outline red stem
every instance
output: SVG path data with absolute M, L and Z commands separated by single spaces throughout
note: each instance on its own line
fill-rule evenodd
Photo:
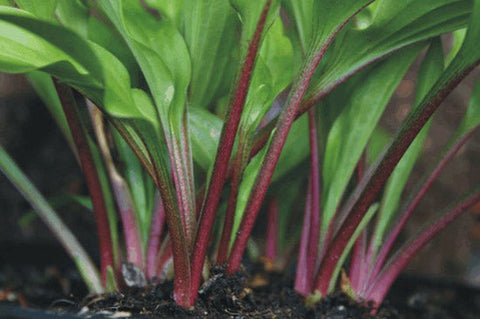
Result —
M 189 198 L 189 206 L 191 210 L 187 213 L 189 213 L 190 223 L 190 227 L 194 230 L 196 226 L 197 216 L 195 189 L 193 161 L 193 157 L 188 132 L 188 118 L 185 110 L 182 129 L 181 136 L 182 150 L 183 148 L 184 152 L 182 152 L 183 158 L 187 171 L 187 183 Z M 188 243 L 189 247 L 193 247 L 195 238 L 192 234 L 189 244 Z
M 367 235 L 366 229 L 364 230 L 356 241 L 353 250 L 350 264 L 349 279 L 352 287 L 355 292 L 358 292 L 359 286 L 363 281 L 364 276 L 365 276 L 364 272 L 366 271 L 366 262 L 370 259 L 366 259 Z M 364 176 L 366 163 L 365 157 L 365 153 L 363 153 L 357 165 L 356 169 L 357 185 Z
M 278 201 L 273 197 L 269 202 L 268 206 L 267 217 L 267 221 L 266 244 L 266 248 L 265 255 L 270 261 L 275 262 L 277 256 L 278 228 Z
M 352 288 L 357 294 L 359 287 L 362 283 L 365 270 L 366 272 L 365 265 L 366 261 L 365 257 L 366 241 L 367 236 L 365 231 L 363 231 L 358 238 L 355 243 L 354 248 L 352 254 L 350 265 L 349 278 Z
M 128 262 L 137 266 L 140 270 L 144 270 L 142 247 L 138 224 L 135 215 L 133 208 L 133 202 L 128 191 L 126 184 L 121 185 L 117 185 L 112 181 L 112 187 L 113 187 L 117 205 L 120 213 L 124 232 L 127 257 Z
M 157 256 L 159 252 L 161 238 L 165 222 L 165 212 L 162 200 L 161 200 L 160 196 L 156 196 L 156 199 L 153 214 L 151 226 L 149 236 L 147 248 L 146 264 L 146 268 L 147 278 L 149 279 L 153 278 L 156 274 L 157 264 Z
M 105 285 L 106 282 L 106 275 L 108 266 L 115 270 L 114 263 L 113 250 L 107 211 L 103 196 L 101 186 L 93 158 L 89 147 L 86 134 L 76 107 L 75 99 L 70 88 L 63 84 L 61 84 L 55 79 L 54 81 L 56 90 L 58 94 L 78 153 L 79 159 L 86 181 L 90 196 L 92 200 L 93 208 L 99 241 L 100 249 L 100 267 L 102 276 L 102 280 Z
M 348 216 L 340 227 L 333 240 L 326 254 L 327 258 L 322 261 L 319 268 L 315 282 L 315 289 L 320 291 L 323 296 L 327 293 L 330 281 L 338 261 L 349 240 L 370 206 L 373 202 L 403 155 L 419 132 L 441 103 L 466 75 L 476 66 L 472 65 L 456 76 L 448 80 L 443 88 L 439 90 L 428 100 L 410 114 L 402 128 L 393 141 L 379 159 L 366 174 L 350 198 L 345 207 L 343 216 Z
M 337 87 L 357 72 L 367 66 L 366 65 L 346 76 L 339 81 L 336 82 L 329 87 L 322 90 L 316 94 L 312 95 L 308 95 L 305 99 L 305 101 L 301 103 L 297 111 L 295 119 L 297 119 L 309 110 L 311 109 L 321 100 Z M 262 127 L 256 135 L 250 157 L 254 157 L 265 145 L 271 133 L 276 126 L 279 119 L 278 117 L 270 121 L 269 123 Z M 372 60 L 369 64 L 374 62 Z
M 329 86 L 322 89 L 316 92 L 313 92 L 307 95 L 304 102 L 300 106 L 298 110 L 296 115 L 296 119 L 297 119 L 306 112 L 314 106 L 321 100 L 336 88 L 347 80 L 354 75 L 368 66 L 384 57 L 382 56 L 374 59 L 361 66 L 347 74 L 333 83 Z M 255 138 L 254 145 L 250 156 L 253 157 L 264 147 L 272 131 L 275 127 L 278 121 L 278 117 L 276 117 L 267 124 L 260 129 Z M 402 48 L 397 48 L 398 50 Z
M 141 238 L 137 220 L 135 215 L 134 206 L 128 186 L 124 179 L 117 170 L 111 155 L 106 135 L 103 116 L 100 110 L 91 102 L 87 99 L 87 104 L 91 115 L 93 128 L 96 134 L 97 140 L 108 174 L 113 191 L 116 204 L 122 221 L 122 225 L 124 230 L 125 244 L 127 256 L 127 261 L 137 266 L 139 270 L 144 270 L 144 264 Z
M 366 155 L 364 151 L 358 163 L 357 164 L 356 171 L 357 183 L 358 185 L 365 174 L 366 164 Z
M 310 282 L 316 267 L 318 258 L 319 248 L 320 220 L 321 213 L 320 208 L 320 182 L 319 163 L 318 142 L 317 129 L 315 119 L 315 114 L 314 109 L 310 109 L 308 113 L 309 123 L 310 156 L 311 176 L 311 202 L 310 226 L 307 259 L 307 271 L 309 275 Z
M 185 161 L 187 151 L 185 148 L 184 142 L 182 137 L 178 140 L 174 135 L 173 139 L 173 143 L 166 143 L 171 145 L 170 150 L 171 161 L 173 178 L 177 195 L 178 208 L 181 216 L 181 220 L 188 250 L 191 250 L 192 245 L 195 221 L 194 220 L 195 212 L 194 205 L 191 194 L 190 183 L 191 180 L 189 171 Z
M 433 183 L 438 177 L 446 166 L 461 148 L 475 132 L 476 128 L 474 128 L 465 135 L 448 151 L 435 168 L 422 186 L 420 190 L 413 199 L 408 206 L 398 222 L 394 225 L 393 229 L 379 253 L 375 261 L 375 265 L 369 278 L 375 278 L 378 274 L 392 248 L 395 241 L 408 220 Z
M 439 232 L 447 226 L 464 212 L 480 201 L 480 188 L 477 187 L 473 194 L 463 201 L 452 208 L 445 214 L 429 227 L 417 235 L 417 237 L 412 240 L 401 248 L 392 258 L 386 269 L 384 269 L 374 281 L 372 287 L 367 294 L 367 299 L 372 300 L 378 305 L 382 302 L 394 281 L 414 256 Z
M 300 294 L 305 297 L 311 293 L 311 280 L 312 274 L 308 272 L 307 261 L 307 249 L 309 241 L 309 235 L 310 229 L 309 225 L 311 218 L 311 199 L 312 195 L 311 180 L 307 187 L 307 193 L 304 212 L 304 218 L 302 227 L 301 238 L 299 248 L 298 258 L 296 271 L 295 284 L 294 286 L 296 291 Z
M 252 74 L 260 44 L 268 12 L 272 1 L 268 0 L 265 6 L 250 44 L 247 53 L 241 72 L 236 91 L 234 95 L 232 106 L 229 111 L 222 131 L 214 165 L 207 193 L 203 207 L 197 234 L 193 255 L 191 272 L 192 276 L 190 288 L 190 292 L 191 302 L 193 303 L 196 297 L 200 284 L 202 272 L 207 250 L 209 239 L 220 197 L 225 181 L 229 162 L 241 116 L 246 99 Z
M 329 226 L 328 226 L 326 235 L 322 240 L 320 249 L 320 253 L 319 264 L 325 257 L 325 255 L 332 239 L 333 235 L 335 231 L 335 221 L 337 215 L 338 217 L 338 209 L 330 222 Z M 316 269 L 318 267 L 318 263 L 317 265 Z
M 117 121 L 112 121 L 119 132 L 129 144 L 148 172 L 160 193 L 164 206 L 167 226 L 171 240 L 174 263 L 173 263 L 175 275 L 174 282 L 174 299 L 178 305 L 184 308 L 190 308 L 194 305 L 190 297 L 190 283 L 191 279 L 190 258 L 180 213 L 177 204 L 173 186 L 169 177 L 170 173 L 167 165 L 151 152 L 154 151 L 156 156 L 160 150 L 155 150 L 150 147 L 146 141 L 155 137 L 143 134 L 148 134 L 149 130 L 143 130 L 139 123 L 131 123 L 132 132 Z M 143 148 L 146 154 L 139 150 Z M 136 144 L 140 142 L 142 146 Z M 168 138 L 166 142 L 168 145 Z
M 237 202 L 238 191 L 240 184 L 240 178 L 241 172 L 240 170 L 241 154 L 243 146 L 243 143 L 239 144 L 239 148 L 236 155 L 233 170 L 234 170 L 231 184 L 231 188 L 228 201 L 226 214 L 220 242 L 218 250 L 217 261 L 218 264 L 222 265 L 226 263 L 228 259 L 229 250 L 231 237 L 234 221 Z
M 333 90 L 357 72 L 367 66 L 366 65 L 353 72 L 327 88 L 322 90 L 316 94 L 307 96 L 305 102 L 301 103 L 297 112 L 295 120 L 297 119 L 306 112 L 311 109 L 321 100 Z M 253 158 L 264 147 L 268 140 L 271 133 L 275 127 L 278 121 L 278 116 L 267 123 L 262 125 L 260 129 L 254 138 L 252 149 L 250 153 L 250 158 Z M 227 179 L 232 176 L 233 170 L 233 165 L 234 164 L 230 163 L 227 174 Z M 371 61 L 368 65 L 374 62 L 375 61 Z
M 234 273 L 239 269 L 242 257 L 252 230 L 255 221 L 267 191 L 277 163 L 292 124 L 295 119 L 298 108 L 310 83 L 315 71 L 323 56 L 331 40 L 329 40 L 316 52 L 307 61 L 298 80 L 289 96 L 286 107 L 281 114 L 274 134 L 270 145 L 268 149 L 246 206 L 245 213 L 230 256 L 227 268 L 227 273 Z
M 173 297 L 176 303 L 183 308 L 192 308 L 195 303 L 191 300 L 190 293 L 191 273 L 189 253 L 180 214 L 176 205 L 175 196 L 172 191 L 173 187 L 170 185 L 170 181 L 164 167 L 158 167 L 152 153 L 143 139 L 142 141 L 153 166 L 154 177 L 154 181 L 160 193 L 164 206 L 167 226 L 170 236 L 172 249 L 174 272 L 175 272 Z

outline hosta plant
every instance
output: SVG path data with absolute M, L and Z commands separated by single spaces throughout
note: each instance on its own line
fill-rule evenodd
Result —
M 391 255 L 393 243 L 433 181 L 480 124 L 480 89 L 477 85 L 464 119 L 432 170 L 404 204 L 399 205 L 405 184 L 420 153 L 434 113 L 442 102 L 480 61 L 480 0 L 258 0 L 0 0 L 0 72 L 25 73 L 62 130 L 83 171 L 95 217 L 100 249 L 100 271 L 47 202 L 17 167 L 4 149 L 0 149 L 0 168 L 21 191 L 71 255 L 92 293 L 121 289 L 125 285 L 141 286 L 173 278 L 175 302 L 188 309 L 194 306 L 198 291 L 212 264 L 223 265 L 227 274 L 238 272 L 259 213 L 267 215 L 266 257 L 287 256 L 293 244 L 298 246 L 298 259 L 289 258 L 297 266 L 295 289 L 312 303 L 338 288 L 357 298 L 381 303 L 391 285 L 414 254 L 439 231 L 480 199 L 480 188 L 476 188 Z M 379 153 L 379 119 L 408 68 L 420 58 L 415 104 L 397 132 Z M 298 215 L 293 218 L 299 201 L 304 205 L 303 226 Z M 441 42 L 454 39 L 445 57 Z

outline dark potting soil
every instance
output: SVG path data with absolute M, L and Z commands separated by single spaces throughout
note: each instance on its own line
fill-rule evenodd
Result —
M 325 298 L 313 308 L 306 307 L 303 298 L 295 293 L 289 280 L 285 280 L 280 274 L 270 273 L 257 273 L 254 277 L 249 277 L 244 273 L 240 273 L 227 277 L 221 269 L 217 268 L 212 270 L 210 279 L 201 287 L 198 300 L 193 311 L 187 311 L 177 306 L 172 299 L 172 284 L 168 283 L 144 289 L 129 289 L 123 293 L 117 293 L 88 298 L 80 305 L 82 313 L 107 314 L 119 313 L 124 315 L 137 314 L 137 318 L 322 318 L 335 319 L 358 318 L 397 318 L 391 316 L 384 310 L 377 316 L 370 315 L 370 309 L 367 304 L 362 305 L 353 301 L 345 295 L 339 294 Z
M 172 291 L 173 287 L 171 282 L 145 288 L 129 288 L 120 293 L 114 293 L 80 299 L 75 297 L 85 295 L 85 290 L 77 273 L 73 270 L 48 267 L 34 267 L 23 265 L 14 267 L 3 264 L 0 268 L 0 318 L 76 318 L 80 317 L 97 318 L 253 318 L 323 318 L 327 319 L 368 318 L 468 319 L 479 318 L 480 310 L 480 290 L 453 283 L 441 283 L 437 281 L 408 276 L 401 277 L 394 286 L 385 304 L 376 315 L 372 315 L 368 303 L 360 304 L 341 294 L 326 297 L 313 308 L 305 307 L 302 297 L 294 293 L 292 280 L 278 273 L 266 272 L 256 267 L 251 276 L 247 276 L 245 272 L 227 278 L 219 268 L 211 270 L 211 279 L 202 286 L 194 311 L 187 311 L 177 306 L 172 299 Z M 43 312 L 34 311 L 29 308 L 42 308 Z
M 173 286 L 171 282 L 145 288 L 128 288 L 119 293 L 113 293 L 83 298 L 87 292 L 79 276 L 66 255 L 44 255 L 49 251 L 59 251 L 38 243 L 33 249 L 8 243 L 0 246 L 2 253 L 0 257 L 0 318 L 30 318 L 43 319 L 88 317 L 89 318 L 185 318 L 323 318 L 327 319 L 368 318 L 468 319 L 479 318 L 480 310 L 480 290 L 453 283 L 442 283 L 438 281 L 408 276 L 401 277 L 394 286 L 384 305 L 375 316 L 371 314 L 371 308 L 368 303 L 359 304 L 343 294 L 338 294 L 324 298 L 312 308 L 306 307 L 303 298 L 292 289 L 293 285 L 292 275 L 265 271 L 262 266 L 249 266 L 246 272 L 227 277 L 220 268 L 212 269 L 210 279 L 202 285 L 194 311 L 187 311 L 177 306 L 172 299 Z M 35 256 L 35 250 L 44 258 L 35 258 L 39 263 L 33 267 L 30 259 L 17 258 L 14 251 L 31 251 L 28 255 Z M 41 309 L 40 312 L 31 309 Z
M 228 277 L 219 268 L 211 270 L 211 279 L 202 285 L 194 311 L 187 311 L 174 304 L 172 297 L 173 286 L 171 282 L 145 288 L 127 288 L 121 293 L 114 293 L 88 297 L 82 300 L 74 297 L 85 291 L 77 274 L 72 270 L 47 267 L 41 270 L 25 265 L 14 267 L 3 265 L 0 268 L 0 318 L 62 318 L 59 314 L 66 315 L 69 319 L 73 316 L 95 318 L 113 317 L 118 318 L 323 318 L 334 319 L 357 318 L 398 318 L 386 314 L 374 316 L 369 315 L 370 310 L 367 305 L 360 305 L 344 295 L 336 295 L 325 298 L 313 308 L 306 307 L 301 296 L 294 292 L 291 281 L 276 273 L 257 272 L 249 278 L 245 272 Z M 29 310 L 29 308 L 39 308 L 49 311 L 41 313 Z

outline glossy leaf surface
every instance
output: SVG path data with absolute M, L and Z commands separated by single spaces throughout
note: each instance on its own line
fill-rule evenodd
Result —
M 465 26 L 472 11 L 472 0 L 434 0 L 430 1 L 416 0 L 399 1 L 395 0 L 384 0 L 376 4 L 371 24 L 361 29 L 355 28 L 354 24 L 349 25 L 337 38 L 329 50 L 328 58 L 315 79 L 309 92 L 309 98 L 316 96 L 322 96 L 351 75 L 367 65 L 391 52 L 407 45 L 433 37 Z

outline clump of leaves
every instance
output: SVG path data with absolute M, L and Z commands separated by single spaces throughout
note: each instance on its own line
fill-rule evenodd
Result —
M 396 237 L 435 178 L 478 126 L 478 86 L 464 120 L 437 165 L 406 206 L 395 215 L 404 185 L 420 152 L 433 114 L 451 90 L 480 62 L 480 0 L 339 0 L 260 0 L 187 0 L 179 1 L 83 0 L 2 1 L 0 8 L 0 71 L 26 74 L 57 121 L 83 169 L 96 221 L 101 255 L 99 275 L 90 259 L 51 208 L 1 148 L 0 167 L 31 203 L 73 257 L 92 292 L 119 289 L 123 284 L 140 286 L 168 278 L 173 264 L 174 298 L 183 308 L 193 307 L 208 261 L 224 264 L 229 275 L 239 270 L 257 217 L 268 194 L 270 198 L 268 207 L 267 256 L 272 259 L 286 252 L 287 226 L 299 187 L 309 181 L 302 195 L 306 198 L 304 224 L 291 242 L 300 241 L 295 289 L 304 296 L 323 296 L 335 289 L 339 272 L 350 254 L 350 270 L 340 286 L 357 297 L 381 302 L 393 281 L 416 252 L 442 228 L 480 199 L 479 189 L 474 190 L 386 261 Z M 419 74 L 416 104 L 398 132 L 372 164 L 366 160 L 381 115 L 407 69 L 425 48 L 429 47 Z M 444 62 L 440 35 L 456 31 L 457 42 Z M 121 217 L 122 233 L 117 228 L 117 217 Z

